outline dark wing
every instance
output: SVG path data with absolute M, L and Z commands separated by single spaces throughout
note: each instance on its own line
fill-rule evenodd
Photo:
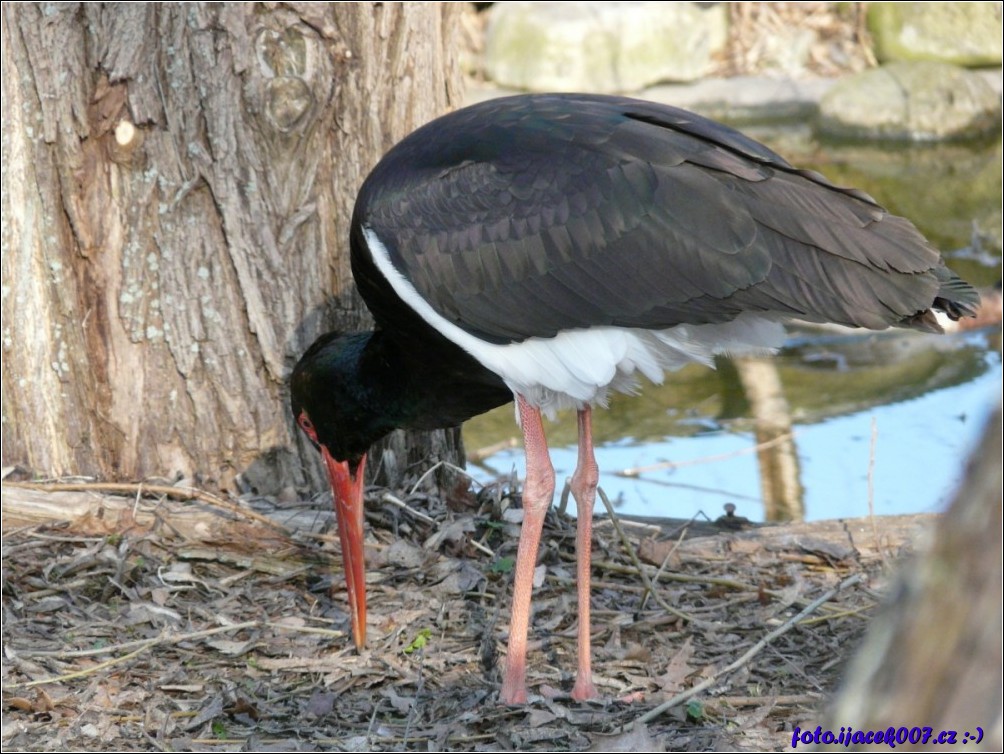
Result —
M 876 328 L 910 323 L 955 286 L 965 309 L 965 286 L 946 269 L 938 253 L 908 221 L 888 214 L 865 194 L 835 187 L 815 173 L 796 170 L 767 148 L 720 124 L 674 108 L 622 98 L 579 95 L 541 95 L 499 99 L 453 113 L 415 132 L 392 150 L 377 167 L 360 192 L 354 221 L 372 230 L 388 249 L 394 264 L 438 313 L 472 334 L 494 342 L 512 342 L 574 328 L 603 325 L 655 328 L 730 320 L 747 309 Z

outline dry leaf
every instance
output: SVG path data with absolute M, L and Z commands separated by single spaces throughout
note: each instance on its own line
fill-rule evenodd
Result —
M 332 714 L 338 695 L 330 692 L 314 692 L 308 700 L 304 708 L 303 712 L 305 716 L 316 719 L 320 719 Z
M 206 640 L 206 644 L 225 655 L 234 657 L 242 655 L 249 651 L 256 643 L 254 640 L 239 641 L 224 639 L 215 639 L 211 638 Z
M 415 698 L 403 696 L 397 693 L 393 686 L 389 686 L 380 690 L 380 694 L 389 700 L 391 704 L 398 713 L 407 713 L 411 711 L 415 705 Z
M 33 705 L 31 701 L 23 697 L 10 697 L 5 700 L 5 704 L 9 707 L 24 712 L 33 712 Z
M 526 723 L 529 727 L 534 728 L 551 723 L 558 718 L 550 712 L 540 709 L 532 709 L 528 717 Z
M 536 589 L 541 587 L 545 580 L 547 572 L 547 566 L 544 564 L 540 564 L 534 569 L 533 586 Z
M 142 623 L 149 623 L 154 626 L 163 626 L 168 623 L 177 624 L 182 621 L 182 617 L 177 611 L 149 602 L 135 602 L 129 605 L 128 614 L 125 619 L 125 625 L 133 626 Z
M 482 572 L 469 562 L 460 560 L 448 560 L 438 565 L 434 570 L 434 574 L 438 575 L 441 566 L 445 566 L 449 571 L 433 589 L 440 596 L 462 594 L 474 590 L 481 581 L 485 578 Z
M 472 517 L 467 516 L 458 519 L 444 526 L 438 531 L 427 539 L 423 544 L 426 549 L 437 550 L 443 542 L 457 542 L 462 543 L 466 541 L 468 533 L 476 531 L 476 527 Z
M 397 539 L 387 549 L 384 556 L 385 564 L 410 569 L 417 569 L 423 567 L 431 557 L 428 552 L 404 539 Z
M 675 694 L 684 688 L 687 677 L 693 673 L 693 669 L 689 666 L 688 662 L 694 653 L 692 637 L 688 636 L 687 640 L 671 658 L 665 672 L 654 679 L 660 688 L 668 694 Z
M 588 751 L 605 752 L 662 752 L 666 751 L 665 747 L 652 737 L 646 725 L 640 724 L 634 724 L 624 733 L 614 736 L 595 736 L 594 742 Z

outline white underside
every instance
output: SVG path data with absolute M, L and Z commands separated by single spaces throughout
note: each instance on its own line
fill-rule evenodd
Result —
M 500 345 L 484 342 L 439 315 L 406 278 L 393 266 L 386 248 L 371 229 L 364 227 L 364 235 L 376 265 L 400 298 L 433 327 L 502 378 L 509 388 L 552 418 L 558 410 L 592 404 L 605 405 L 610 391 L 631 392 L 637 390 L 637 372 L 656 384 L 663 382 L 664 372 L 695 362 L 712 366 L 714 355 L 725 354 L 733 355 L 772 352 L 784 342 L 784 330 L 780 323 L 761 315 L 745 314 L 728 323 L 704 325 L 681 325 L 663 330 L 611 327 L 597 327 L 564 331 L 552 338 L 531 338 L 519 343 Z

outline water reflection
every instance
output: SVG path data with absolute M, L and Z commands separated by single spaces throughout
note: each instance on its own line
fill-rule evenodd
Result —
M 937 511 L 947 500 L 961 475 L 964 461 L 1001 386 L 1001 362 L 986 332 L 942 337 L 912 334 L 825 338 L 817 342 L 801 334 L 775 360 L 790 408 L 807 520 L 869 515 L 869 466 L 874 465 L 872 506 L 877 514 Z M 639 396 L 617 396 L 608 411 L 594 413 L 602 485 L 624 514 L 687 517 L 701 512 L 716 519 L 725 503 L 736 503 L 739 515 L 755 520 L 766 520 L 758 470 L 754 426 L 735 368 L 723 361 L 716 372 L 696 366 L 668 375 L 664 386 L 648 386 Z M 471 421 L 465 429 L 465 440 L 471 449 L 517 434 L 510 406 Z M 575 414 L 547 426 L 559 480 L 573 471 L 575 462 Z M 525 471 L 520 447 L 494 453 L 477 471 L 485 481 L 515 469 L 521 477 Z M 870 450 L 873 419 L 877 430 L 874 459 Z M 882 353 L 890 357 L 879 364 L 867 360 Z
M 768 521 L 803 521 L 805 516 L 804 489 L 801 479 L 800 463 L 794 436 L 791 406 L 787 398 L 777 359 L 761 356 L 732 359 L 732 361 L 750 407 L 756 448 L 762 501 L 764 506 L 764 518 Z

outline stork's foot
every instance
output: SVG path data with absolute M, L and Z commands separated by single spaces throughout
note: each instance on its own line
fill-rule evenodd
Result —
M 528 692 L 523 675 L 520 673 L 518 678 L 514 678 L 507 667 L 500 695 L 500 702 L 505 705 L 512 706 L 525 705 L 528 700 Z
M 591 677 L 585 677 L 579 676 L 577 679 L 571 695 L 573 699 L 580 702 L 594 699 L 598 697 L 598 693 L 595 686 L 592 681 Z

